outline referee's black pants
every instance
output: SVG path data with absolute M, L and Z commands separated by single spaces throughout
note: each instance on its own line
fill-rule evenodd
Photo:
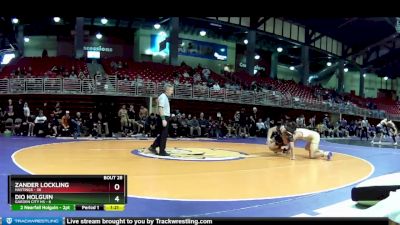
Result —
M 165 119 L 167 122 L 167 124 L 164 128 L 162 125 L 162 120 L 159 120 L 158 127 L 159 132 L 156 139 L 155 140 L 151 146 L 152 147 L 154 148 L 159 147 L 160 150 L 159 153 L 165 153 L 166 144 L 168 135 L 169 117 L 166 116 Z
M 361 140 L 362 140 L 364 136 L 365 136 L 368 141 L 368 131 L 367 127 L 362 127 L 361 131 L 361 135 L 360 136 Z

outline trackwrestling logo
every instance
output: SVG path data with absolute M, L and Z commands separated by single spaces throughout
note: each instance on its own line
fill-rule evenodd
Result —
M 152 153 L 146 148 L 132 150 L 133 154 L 142 156 L 147 157 L 163 159 L 175 160 L 190 161 L 215 161 L 234 160 L 243 159 L 248 156 L 247 154 L 235 151 L 225 149 L 209 148 L 202 148 L 182 147 L 168 148 L 167 146 L 166 151 L 171 156 L 164 156 L 156 155 Z

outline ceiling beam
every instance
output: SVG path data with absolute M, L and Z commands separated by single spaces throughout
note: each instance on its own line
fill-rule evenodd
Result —
M 397 50 L 389 50 L 387 53 L 383 54 L 379 52 L 383 49 L 381 48 L 376 48 L 369 58 L 371 58 L 374 53 L 376 57 L 365 62 L 365 66 L 372 65 L 380 65 L 380 67 L 383 67 L 387 65 L 391 62 L 396 59 L 399 54 L 399 51 Z
M 256 25 L 256 29 L 257 28 L 263 24 L 270 18 L 272 17 L 261 17 L 258 21 Z
M 248 28 L 253 29 L 257 29 L 258 27 L 258 22 L 261 17 L 250 17 L 250 27 Z
M 391 41 L 392 41 L 398 37 L 398 33 L 396 32 L 385 38 L 375 43 L 370 45 L 359 51 L 351 53 L 349 56 L 354 56 L 352 55 L 358 56 L 364 54 L 369 51 L 373 48 L 375 47 L 379 47 L 384 45 Z
M 343 46 L 342 51 L 342 55 L 346 58 L 349 56 L 351 48 L 350 47 L 350 46 L 345 45 L 341 45 Z
M 393 17 L 385 17 L 384 20 L 386 22 L 394 28 L 396 29 L 396 27 L 397 19 Z
M 310 31 L 310 29 L 306 27 L 305 28 L 304 34 L 305 38 L 304 36 L 305 40 L 305 45 L 310 46 L 311 40 L 312 34 L 313 36 L 314 31 Z
M 355 20 L 359 20 L 357 19 L 359 18 L 356 17 L 352 18 L 341 24 L 336 28 L 340 29 L 347 25 L 348 24 L 349 24 L 355 21 Z
M 162 24 L 170 20 L 170 17 L 166 17 L 168 18 L 162 18 L 162 20 L 158 23 L 161 24 Z
M 322 38 L 323 37 L 325 36 L 323 35 L 321 33 L 315 37 L 312 39 L 311 38 L 311 43 L 313 43 L 318 40 Z

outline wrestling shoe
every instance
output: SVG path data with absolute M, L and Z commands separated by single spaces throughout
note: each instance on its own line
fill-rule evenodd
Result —
M 333 157 L 333 153 L 332 152 L 328 152 L 327 156 L 327 160 L 330 161 L 331 161 Z

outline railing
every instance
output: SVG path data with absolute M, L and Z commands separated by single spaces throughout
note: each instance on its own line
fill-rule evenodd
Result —
M 44 92 L 47 93 L 61 93 L 63 89 L 62 88 L 62 82 L 61 78 L 45 78 L 44 81 Z
M 9 83 L 9 89 L 10 93 L 25 93 L 26 91 L 25 83 L 25 79 L 15 78 L 17 79 L 11 79 Z
M 241 91 L 239 90 L 226 89 L 225 92 L 225 100 L 231 102 L 238 102 L 240 101 Z
M 117 77 L 115 76 L 96 76 L 95 81 L 95 89 L 97 93 L 104 94 L 112 94 L 117 92 Z
M 62 80 L 62 92 L 68 93 L 70 94 L 81 93 L 81 80 L 79 79 L 74 79 L 66 78 Z
M 122 80 L 118 80 L 118 85 L 117 87 L 118 93 L 122 93 L 121 94 L 134 96 L 137 95 L 137 87 L 135 82 L 134 81 Z
M 195 99 L 204 100 L 209 99 L 209 93 L 210 89 L 208 87 L 199 85 L 194 85 L 193 88 L 193 96 L 192 94 L 193 99 Z
M 222 88 L 218 89 L 210 88 L 209 94 L 209 98 L 213 100 L 214 101 L 224 101 L 225 99 L 225 89 Z
M 86 94 L 90 94 L 95 92 L 95 81 L 92 79 L 83 79 L 81 82 L 81 87 L 82 93 Z
M 365 116 L 375 118 L 383 118 L 387 116 L 396 121 L 400 121 L 400 115 L 387 115 L 384 111 L 363 109 L 353 105 L 340 104 L 318 101 L 320 100 L 309 100 L 303 99 L 276 91 L 266 91 L 258 92 L 241 90 L 223 89 L 215 90 L 206 86 L 186 84 L 180 84 L 175 86 L 172 98 L 209 101 L 270 106 L 301 109 L 361 116 Z M 99 94 L 114 95 L 132 96 L 155 97 L 162 93 L 164 85 L 159 83 L 145 81 L 135 82 L 137 81 L 119 80 L 114 76 L 98 77 L 94 79 L 86 79 L 54 78 L 0 79 L 0 94 L 18 94 L 22 93 L 29 94 L 84 94 L 95 95 Z
M 254 91 L 241 91 L 240 102 L 243 103 L 250 104 L 254 104 Z
M 0 93 L 6 94 L 9 93 L 9 80 L 7 79 L 0 79 Z
M 180 85 L 175 85 L 174 96 L 176 98 L 184 98 L 182 99 L 192 98 L 193 96 L 193 89 L 192 85 L 182 84 L 178 84 Z M 158 86 L 158 91 L 163 90 L 163 89 Z
M 136 83 L 137 87 L 137 95 L 140 96 L 153 96 L 157 95 L 157 89 L 158 87 L 156 83 L 152 82 L 145 81 L 147 82 L 138 82 Z
M 156 90 L 157 88 L 156 92 L 157 96 L 163 93 L 164 91 L 164 84 L 160 83 L 157 83 L 156 86 Z
M 28 93 L 42 93 L 44 89 L 44 80 L 40 78 L 27 78 L 29 79 L 25 79 L 25 91 Z

